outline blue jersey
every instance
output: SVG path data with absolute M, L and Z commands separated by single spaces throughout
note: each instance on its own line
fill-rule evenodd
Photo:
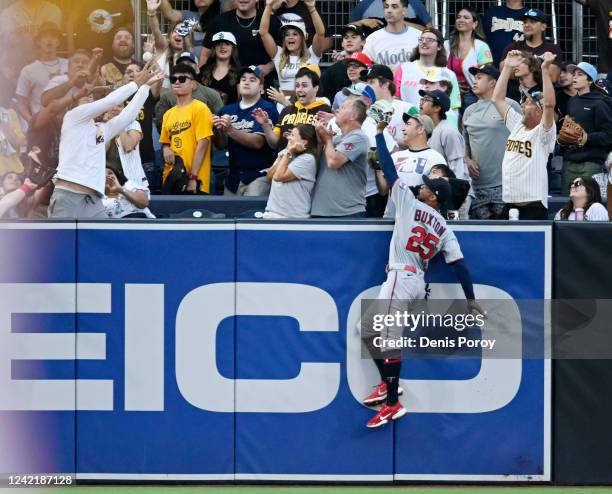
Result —
M 523 16 L 528 9 L 526 7 L 519 9 L 512 9 L 506 6 L 493 6 L 486 11 L 484 18 L 483 27 L 486 35 L 487 41 L 492 53 L 495 65 L 499 65 L 500 60 L 507 45 L 514 41 L 519 41 L 523 39 Z
M 226 186 L 231 191 L 235 193 L 240 182 L 248 184 L 259 177 L 266 174 L 260 170 L 270 167 L 276 158 L 276 151 L 272 150 L 265 141 L 263 148 L 256 150 L 248 148 L 228 137 L 229 168 L 229 174 L 226 180 Z M 274 126 L 278 118 L 278 113 L 274 104 L 260 98 L 256 103 L 249 107 L 242 109 L 239 102 L 223 106 L 217 115 L 231 115 L 233 128 L 240 131 L 264 135 L 263 129 L 256 121 L 252 115 L 252 111 L 256 108 L 261 108 L 267 112 Z

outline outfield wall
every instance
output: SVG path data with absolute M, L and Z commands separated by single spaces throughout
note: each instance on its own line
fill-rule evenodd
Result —
M 357 324 L 361 298 L 374 296 L 384 277 L 392 225 L 382 222 L 106 222 L 92 223 L 0 223 L 0 309 L 3 316 L 0 331 L 0 415 L 5 455 L 0 455 L 0 471 L 63 472 L 88 480 L 291 481 L 551 481 L 551 376 L 549 360 L 471 359 L 414 361 L 403 366 L 402 379 L 409 416 L 377 431 L 364 428 L 373 412 L 359 403 L 378 379 L 374 365 L 360 356 Z M 513 300 L 551 298 L 552 224 L 478 224 L 453 225 L 472 274 L 477 297 Z M 463 296 L 451 270 L 438 258 L 427 273 L 434 299 Z M 538 321 L 543 332 L 547 320 Z

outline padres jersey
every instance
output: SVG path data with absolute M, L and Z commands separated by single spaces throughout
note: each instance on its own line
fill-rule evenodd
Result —
M 507 111 L 504 121 L 511 133 L 506 142 L 506 147 L 502 164 L 502 197 L 504 202 L 513 204 L 525 202 L 532 202 L 541 201 L 547 208 L 548 188 L 548 179 L 546 167 L 549 154 L 554 150 L 556 135 L 556 127 L 554 123 L 550 129 L 546 130 L 541 123 L 532 129 L 527 129 L 522 122 L 522 115 L 511 107 Z
M 442 251 L 447 263 L 454 262 L 464 258 L 455 235 L 439 212 L 416 198 L 405 181 L 398 179 L 394 184 L 391 196 L 396 205 L 395 225 L 390 246 L 389 259 L 389 265 L 398 264 L 412 266 L 423 272 L 427 270 L 429 262 L 438 252 Z

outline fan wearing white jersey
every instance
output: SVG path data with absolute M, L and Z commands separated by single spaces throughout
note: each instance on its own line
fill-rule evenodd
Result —
M 131 123 L 135 120 L 149 94 L 151 85 L 160 83 L 164 75 L 156 66 L 153 70 L 148 63 L 135 77 L 133 81 L 121 87 L 102 99 L 94 102 L 92 96 L 80 98 L 76 107 L 66 113 L 64 117 L 61 131 L 57 180 L 49 207 L 49 217 L 88 218 L 105 218 L 106 214 L 102 202 L 106 180 L 105 171 L 106 157 L 105 142 L 115 137 Z M 120 114 L 107 122 L 96 123 L 95 119 L 135 94 L 134 98 Z
M 389 251 L 389 263 L 387 267 L 387 279 L 382 286 L 377 299 L 413 301 L 425 298 L 425 287 L 424 274 L 431 259 L 442 251 L 447 264 L 451 264 L 461 284 L 466 297 L 469 310 L 486 315 L 475 299 L 470 273 L 463 261 L 463 255 L 455 235 L 448 226 L 443 216 L 447 207 L 451 205 L 453 194 L 453 185 L 443 178 L 431 179 L 423 175 L 424 184 L 417 190 L 399 178 L 382 133 L 385 125 L 381 123 L 378 127 L 379 132 L 376 138 L 380 164 L 391 191 L 391 196 L 396 204 L 395 225 Z M 400 338 L 404 328 L 391 328 L 386 335 L 364 333 L 363 338 L 371 354 L 385 357 L 374 359 L 382 379 L 375 391 L 364 400 L 364 404 L 372 406 L 384 403 L 379 412 L 367 423 L 367 427 L 376 428 L 405 415 L 407 411 L 399 401 L 399 379 L 401 367 L 401 356 L 397 350 L 381 352 L 374 345 L 374 339 L 377 335 L 389 340 Z
M 408 112 L 403 115 L 405 126 L 403 130 L 404 138 L 401 144 L 403 150 L 393 153 L 392 157 L 397 173 L 402 180 L 410 186 L 417 186 L 423 183 L 422 176 L 427 175 L 434 165 L 447 165 L 444 157 L 437 151 L 429 147 L 428 140 L 431 136 L 434 126 L 430 117 L 416 113 Z M 388 183 L 379 169 L 376 177 L 379 190 L 381 194 L 387 194 L 389 190 Z M 389 218 L 395 217 L 395 204 L 391 195 L 385 211 L 384 217 Z
M 507 219 L 510 208 L 518 209 L 520 219 L 535 220 L 547 220 L 548 183 L 547 166 L 548 155 L 554 151 L 556 135 L 556 128 L 554 120 L 555 93 L 549 69 L 557 56 L 549 52 L 543 53 L 544 60 L 541 66 L 542 74 L 543 93 L 535 92 L 529 93 L 521 105 L 523 116 L 512 108 L 506 101 L 507 86 L 510 75 L 523 61 L 522 51 L 512 50 L 507 55 L 503 68 L 492 95 L 492 101 L 510 131 L 502 164 L 502 198 L 505 204 L 501 217 Z

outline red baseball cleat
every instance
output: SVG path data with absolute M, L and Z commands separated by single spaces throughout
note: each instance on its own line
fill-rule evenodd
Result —
M 361 402 L 367 406 L 376 406 L 382 404 L 386 400 L 387 396 L 387 387 L 386 382 L 382 381 L 377 385 L 375 386 L 375 390 L 367 397 Z M 398 396 L 401 396 L 403 394 L 403 390 L 400 386 L 398 389 Z
M 399 400 L 395 405 L 391 406 L 384 404 L 376 415 L 371 419 L 370 419 L 366 425 L 369 428 L 375 428 L 380 427 L 384 425 L 390 421 L 398 419 L 406 415 L 407 411 L 402 405 Z

